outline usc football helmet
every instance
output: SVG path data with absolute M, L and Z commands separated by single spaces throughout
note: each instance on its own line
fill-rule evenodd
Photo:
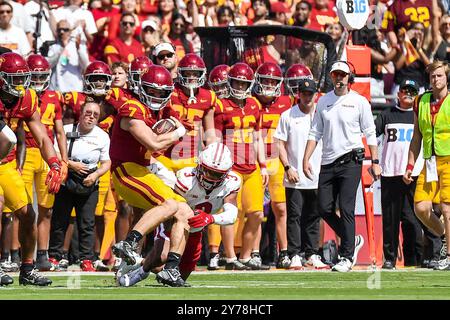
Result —
M 33 54 L 28 57 L 27 62 L 31 74 L 30 87 L 39 93 L 45 91 L 48 87 L 50 83 L 51 69 L 50 65 L 46 58 L 41 55 L 37 54 Z
M 255 74 L 255 87 L 254 92 L 259 95 L 263 96 L 272 97 L 279 97 L 281 94 L 281 87 L 283 83 L 283 78 L 282 71 L 278 64 L 271 62 L 265 62 L 258 67 Z
M 151 60 L 146 56 L 142 56 L 134 59 L 131 63 L 129 69 L 129 81 L 131 85 L 131 89 L 135 91 L 138 89 L 141 75 L 142 71 L 144 70 L 153 64 Z
M 208 82 L 210 89 L 214 91 L 219 99 L 226 98 L 229 96 L 229 89 L 227 85 L 227 79 L 230 68 L 228 65 L 222 64 L 217 66 L 212 69 L 209 75 Z
M 158 65 L 151 65 L 146 69 L 142 71 L 139 87 L 139 91 L 140 99 L 146 106 L 152 110 L 157 111 L 163 108 L 169 101 L 174 88 L 172 78 L 170 73 L 165 67 Z
M 211 190 L 223 183 L 233 164 L 231 152 L 227 146 L 221 143 L 215 142 L 207 146 L 198 156 L 198 164 L 196 170 L 196 176 L 200 185 L 207 190 Z
M 202 58 L 194 53 L 189 53 L 184 56 L 180 61 L 178 65 L 177 71 L 178 75 L 178 82 L 183 86 L 189 89 L 195 89 L 201 87 L 205 84 L 206 80 L 206 74 L 207 70 L 204 62 Z
M 287 89 L 290 95 L 295 96 L 297 96 L 298 92 L 298 82 L 299 80 L 304 78 L 313 79 L 313 75 L 311 71 L 308 67 L 303 64 L 294 64 L 290 66 L 286 72 L 285 77 L 285 81 Z
M 227 82 L 231 97 L 241 100 L 245 99 L 252 94 L 251 93 L 254 82 L 254 73 L 250 66 L 245 63 L 235 63 L 230 69 L 228 73 Z
M 19 97 L 23 97 L 30 84 L 30 71 L 26 61 L 21 55 L 11 52 L 1 54 L 0 59 L 0 81 L 1 89 L 6 92 L 14 96 Z
M 110 90 L 112 81 L 112 73 L 108 65 L 101 61 L 94 61 L 88 65 L 85 71 L 84 76 L 84 82 L 85 88 L 84 92 L 87 94 L 92 94 L 98 96 L 106 95 L 108 90 Z

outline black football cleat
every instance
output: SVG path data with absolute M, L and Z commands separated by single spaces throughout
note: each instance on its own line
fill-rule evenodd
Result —
M 48 285 L 52 284 L 51 280 L 39 274 L 36 269 L 34 269 L 30 271 L 20 271 L 19 278 L 19 284 L 22 285 L 49 286 Z
M 9 285 L 13 283 L 13 278 L 11 277 L 7 274 L 1 269 L 0 270 L 0 286 L 5 286 Z
M 181 275 L 177 267 L 172 269 L 164 269 L 157 274 L 156 279 L 158 283 L 162 283 L 169 286 L 174 287 L 183 287 L 185 286 L 185 282 L 181 277 Z

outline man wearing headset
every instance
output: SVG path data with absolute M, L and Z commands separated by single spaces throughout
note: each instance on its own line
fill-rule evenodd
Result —
M 318 193 L 319 213 L 341 239 L 341 243 L 339 247 L 339 261 L 331 270 L 341 272 L 348 272 L 356 263 L 357 255 L 364 242 L 361 235 L 355 236 L 355 220 L 354 215 L 357 190 L 362 172 L 362 162 L 364 158 L 364 146 L 362 140 L 361 133 L 365 134 L 372 158 L 372 165 L 370 169 L 374 179 L 379 179 L 381 172 L 378 157 L 376 132 L 370 104 L 365 98 L 349 88 L 353 77 L 348 63 L 344 61 L 337 61 L 331 66 L 330 75 L 333 83 L 334 89 L 320 98 L 318 102 L 316 111 L 310 131 L 303 161 L 303 170 L 306 177 L 312 179 L 313 173 L 309 160 L 319 140 L 323 140 L 323 149 L 321 167 L 318 186 Z M 340 216 L 336 216 L 336 198 L 339 197 Z

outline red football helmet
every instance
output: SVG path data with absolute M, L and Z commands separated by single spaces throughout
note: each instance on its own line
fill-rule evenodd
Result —
M 0 59 L 0 73 L 1 89 L 5 91 L 14 96 L 21 97 L 25 95 L 25 90 L 29 87 L 30 83 L 30 71 L 26 61 L 21 55 L 11 52 L 1 54 Z
M 129 69 L 129 81 L 133 90 L 137 90 L 139 85 L 140 77 L 143 70 L 147 68 L 154 63 L 146 56 L 142 56 L 134 59 L 131 63 Z
M 273 97 L 277 97 L 281 95 L 281 87 L 283 82 L 283 78 L 282 71 L 278 64 L 271 62 L 265 62 L 258 67 L 255 74 L 255 93 L 262 96 Z
M 41 55 L 37 54 L 33 54 L 28 57 L 27 62 L 29 68 L 31 73 L 31 82 L 30 87 L 39 93 L 45 91 L 48 87 L 50 83 L 51 69 L 50 65 L 46 58 Z
M 209 75 L 208 84 L 210 89 L 214 91 L 219 99 L 223 98 L 227 98 L 229 95 L 229 90 L 227 84 L 227 79 L 230 68 L 228 65 L 222 64 L 213 68 Z
M 94 61 L 88 65 L 84 74 L 85 94 L 92 94 L 97 96 L 106 95 L 107 91 L 111 88 L 112 78 L 112 73 L 108 65 L 101 61 Z
M 178 75 L 178 82 L 183 86 L 190 89 L 193 89 L 201 87 L 205 84 L 206 80 L 206 74 L 207 70 L 203 59 L 199 56 L 193 53 L 189 53 L 184 56 L 180 61 L 178 65 L 177 71 Z
M 148 107 L 153 110 L 157 111 L 161 109 L 166 105 L 169 100 L 174 88 L 172 78 L 170 73 L 165 67 L 158 65 L 152 65 L 143 71 L 141 75 L 139 94 L 140 94 L 140 100 Z
M 245 63 L 236 63 L 229 70 L 227 79 L 230 92 L 230 95 L 235 98 L 243 100 L 244 99 L 251 95 L 251 91 L 254 83 L 254 73 L 250 66 Z M 242 83 L 247 85 L 247 88 L 234 88 L 233 84 L 239 82 L 241 83 L 236 85 L 241 87 Z
M 304 78 L 313 79 L 313 75 L 311 71 L 308 67 L 303 64 L 294 64 L 290 66 L 286 72 L 285 76 L 285 80 L 286 86 L 290 95 L 296 96 L 298 92 L 298 82 L 299 80 Z

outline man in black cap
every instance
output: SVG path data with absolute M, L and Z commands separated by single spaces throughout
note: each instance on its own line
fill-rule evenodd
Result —
M 381 113 L 376 119 L 376 136 L 384 135 L 382 156 L 380 162 L 382 170 L 381 179 L 381 197 L 383 228 L 383 244 L 384 260 L 383 269 L 394 269 L 396 264 L 398 251 L 400 222 L 402 222 L 404 262 L 404 266 L 416 266 L 420 263 L 422 250 L 422 228 L 414 213 L 414 194 L 417 178 L 424 164 L 422 157 L 418 158 L 413 171 L 414 182 L 408 185 L 404 183 L 402 178 L 407 166 L 409 146 L 413 135 L 414 125 L 414 117 L 413 108 L 414 100 L 418 94 L 419 86 L 415 80 L 405 80 L 401 82 L 396 106 Z
M 311 180 L 306 178 L 303 172 L 303 157 L 315 109 L 315 101 L 317 90 L 316 83 L 311 79 L 301 79 L 298 85 L 298 104 L 282 113 L 274 137 L 279 140 L 279 157 L 285 169 L 285 177 L 283 182 L 286 192 L 288 253 L 291 261 L 290 269 L 302 269 L 302 261 L 299 253 L 304 250 L 306 259 L 305 265 L 320 269 L 329 268 L 322 262 L 318 253 L 320 216 L 318 210 L 318 181 L 322 152 L 322 144 L 320 140 L 311 157 L 313 176 Z

